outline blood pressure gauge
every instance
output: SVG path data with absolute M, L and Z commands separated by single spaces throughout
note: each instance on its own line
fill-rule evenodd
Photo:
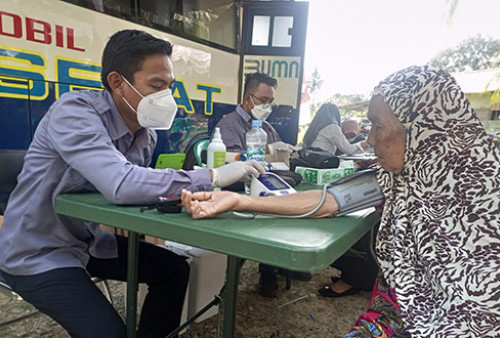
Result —
M 291 194 L 297 191 L 293 188 L 276 174 L 269 172 L 261 175 L 257 178 L 253 176 L 250 187 L 250 195 L 255 196 L 268 196 L 272 195 L 277 196 Z

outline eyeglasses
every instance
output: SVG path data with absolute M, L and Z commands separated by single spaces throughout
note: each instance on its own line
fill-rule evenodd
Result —
M 259 98 L 252 94 L 248 94 L 250 95 L 250 99 L 252 102 L 254 106 L 255 104 L 255 103 L 252 98 L 252 96 L 256 98 L 255 99 L 261 103 L 262 103 L 263 107 L 266 109 L 270 107 L 273 111 L 277 105 L 274 102 L 273 104 L 274 98 L 270 99 L 264 98 L 263 99 Z
M 266 98 L 260 98 L 252 94 L 248 94 L 253 97 L 257 100 L 263 104 L 269 104 L 273 106 L 275 106 L 276 105 L 272 102 L 274 102 L 274 98 L 270 99 Z

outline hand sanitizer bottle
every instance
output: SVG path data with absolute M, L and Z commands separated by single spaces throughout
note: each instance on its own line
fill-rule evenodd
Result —
M 223 142 L 221 137 L 220 128 L 216 127 L 213 137 L 207 149 L 207 168 L 212 169 L 225 165 L 226 153 L 226 147 Z

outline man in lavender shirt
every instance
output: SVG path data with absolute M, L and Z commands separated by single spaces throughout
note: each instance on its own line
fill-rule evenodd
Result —
M 259 119 L 263 121 L 262 126 L 267 135 L 267 143 L 271 144 L 282 141 L 280 136 L 270 123 L 265 121 L 272 111 L 272 107 L 275 97 L 275 89 L 277 86 L 277 80 L 264 73 L 252 73 L 246 75 L 245 80 L 243 99 L 241 104 L 238 104 L 235 111 L 223 117 L 216 126 L 220 128 L 222 139 L 228 152 L 235 152 L 240 153 L 246 151 L 246 134 L 252 127 L 252 119 Z
M 71 336 L 86 337 L 126 337 L 125 326 L 119 315 L 89 278 L 94 276 L 107 279 L 126 280 L 127 239 L 101 230 L 98 224 L 55 214 L 53 204 L 56 196 L 62 193 L 86 191 L 97 191 L 116 204 L 152 204 L 161 196 L 180 194 L 182 189 L 203 190 L 226 186 L 247 177 L 248 172 L 256 176 L 265 171 L 256 163 L 235 163 L 212 170 L 189 171 L 148 168 L 156 142 L 156 132 L 150 128 L 169 128 L 177 108 L 170 91 L 175 80 L 171 59 L 172 44 L 141 31 L 125 30 L 116 33 L 110 38 L 103 52 L 101 78 L 105 89 L 101 91 L 82 90 L 64 94 L 50 108 L 41 121 L 26 155 L 17 186 L 10 196 L 0 233 L 0 277 L 26 300 L 61 324 Z M 157 246 L 147 243 L 140 243 L 139 256 L 139 282 L 147 283 L 149 291 L 145 299 L 138 329 L 138 337 L 164 337 L 178 326 L 189 275 L 189 267 L 184 258 Z

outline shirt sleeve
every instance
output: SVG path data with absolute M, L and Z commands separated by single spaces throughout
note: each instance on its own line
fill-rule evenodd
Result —
M 192 191 L 203 190 L 211 190 L 210 176 L 208 170 L 190 171 L 146 168 L 132 164 L 114 145 L 100 117 L 91 106 L 82 97 L 61 97 L 56 103 L 52 110 L 48 128 L 48 138 L 54 149 L 70 167 L 76 170 L 110 201 L 119 204 L 141 204 L 155 202 L 159 196 L 172 195 L 179 195 L 184 188 Z
M 338 148 L 342 153 L 349 155 L 360 153 L 364 152 L 363 148 L 358 144 L 350 144 L 343 134 L 339 126 L 331 124 L 320 130 L 319 135 L 330 143 L 330 150 L 334 155 Z
M 268 144 L 281 141 L 281 139 L 278 133 L 270 123 L 266 121 L 264 121 L 264 129 L 266 132 L 268 137 L 267 138 L 267 142 Z

